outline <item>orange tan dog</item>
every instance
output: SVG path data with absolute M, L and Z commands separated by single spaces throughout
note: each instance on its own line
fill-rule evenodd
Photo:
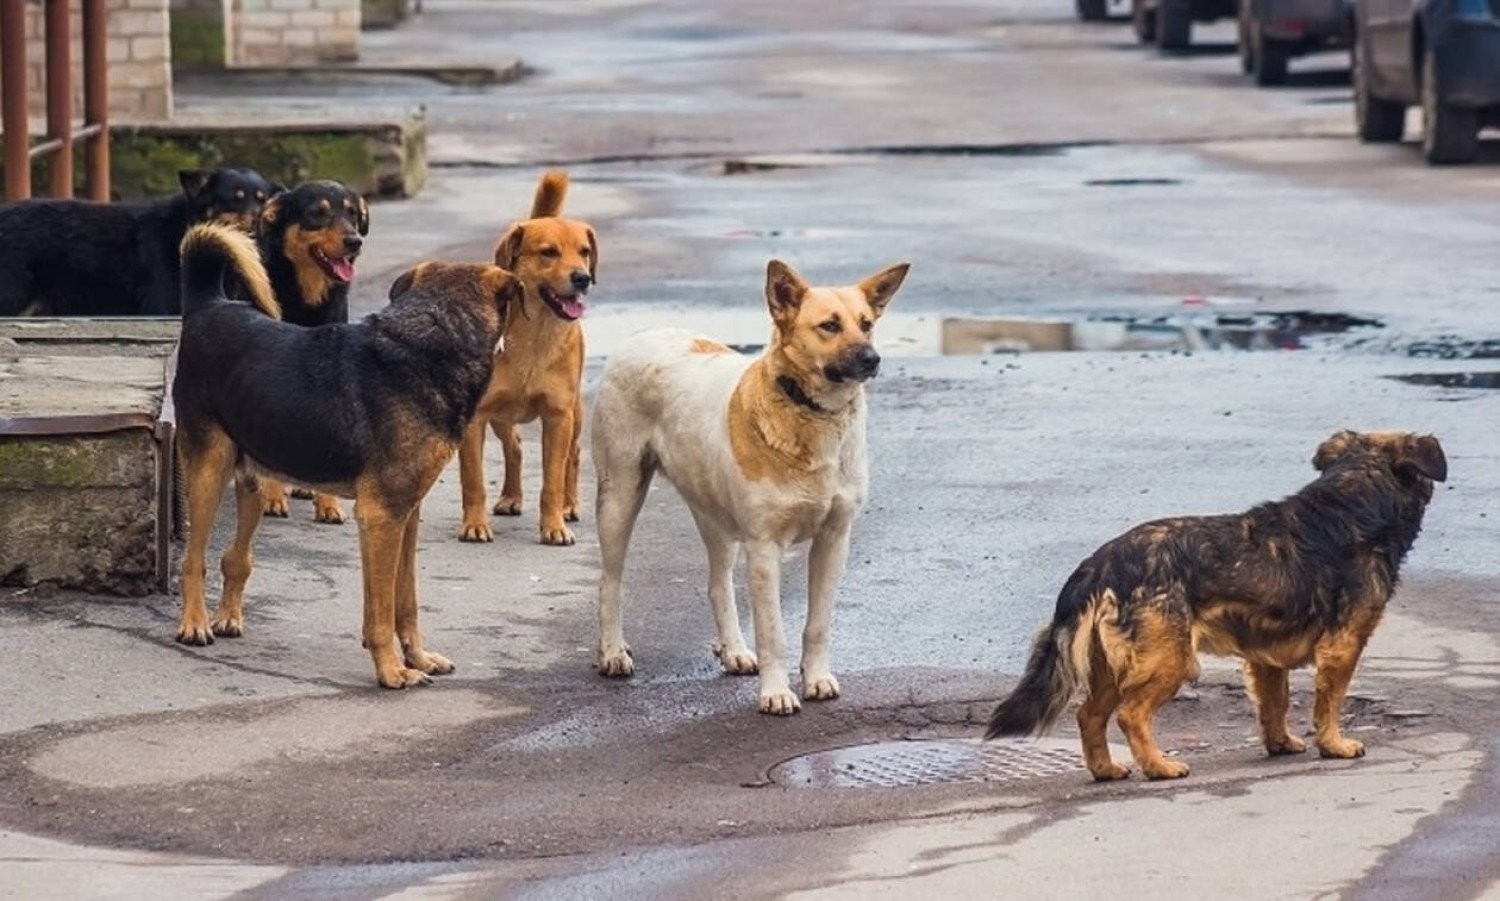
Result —
M 598 250 L 595 232 L 588 224 L 560 217 L 568 185 L 566 173 L 554 170 L 545 174 L 537 187 L 530 219 L 512 225 L 497 244 L 495 263 L 517 275 L 524 287 L 524 299 L 510 317 L 501 354 L 497 354 L 490 386 L 459 450 L 463 516 L 461 541 L 489 542 L 493 537 L 486 508 L 486 482 L 482 458 L 487 424 L 502 441 L 505 468 L 502 494 L 492 510 L 496 515 L 519 516 L 522 506 L 520 425 L 540 418 L 542 427 L 543 481 L 540 508 L 540 541 L 549 545 L 572 545 L 575 537 L 566 523 L 578 520 L 579 441 L 583 424 L 582 375 L 585 345 L 579 320 L 585 309 L 585 295 L 596 279 Z
M 783 262 L 770 262 L 765 293 L 775 327 L 769 349 L 753 361 L 711 340 L 675 328 L 642 334 L 606 367 L 593 415 L 593 455 L 598 477 L 597 517 L 603 562 L 599 599 L 599 670 L 605 676 L 631 676 L 635 662 L 623 635 L 620 612 L 621 578 L 629 539 L 653 475 L 661 471 L 689 505 L 709 555 L 709 594 L 719 634 L 714 651 L 729 674 L 760 673 L 759 711 L 788 716 L 801 708 L 788 677 L 780 601 L 781 557 L 787 546 L 810 541 L 808 611 L 802 655 L 802 697 L 813 701 L 838 697 L 840 688 L 830 669 L 828 642 L 834 595 L 845 566 L 852 523 L 867 494 L 864 382 L 875 375 L 881 360 L 873 345 L 873 327 L 906 276 L 907 264 L 892 266 L 851 287 L 813 288 Z M 731 572 L 741 546 L 746 550 L 756 652 L 749 651 L 740 629 Z

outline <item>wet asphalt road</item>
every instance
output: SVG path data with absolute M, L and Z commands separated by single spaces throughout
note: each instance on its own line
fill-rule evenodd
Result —
M 304 506 L 261 533 L 247 639 L 198 650 L 170 643 L 175 598 L 103 604 L 69 597 L 0 607 L 0 652 L 35 676 L 0 688 L 0 823 L 88 843 L 251 860 L 273 867 L 241 884 L 267 897 L 335 891 L 361 898 L 508 862 L 458 892 L 684 894 L 708 880 L 747 880 L 750 895 L 828 883 L 776 869 L 776 860 L 853 862 L 854 838 L 833 828 L 1082 796 L 1073 775 L 1016 789 L 965 786 L 827 795 L 765 786 L 771 766 L 803 751 L 902 737 L 968 737 L 1015 671 L 1062 578 L 1084 553 L 1131 523 L 1165 514 L 1232 511 L 1297 488 L 1316 442 L 1336 427 L 1392 425 L 1442 434 L 1454 472 L 1410 561 L 1409 581 L 1357 684 L 1354 725 L 1388 745 L 1494 732 L 1483 703 L 1500 683 L 1490 511 L 1500 490 L 1492 392 L 1404 385 L 1387 376 L 1486 366 L 1409 358 L 1414 343 L 1500 337 L 1498 150 L 1470 170 L 1426 170 L 1411 147 L 1367 148 L 1354 143 L 1341 57 L 1303 60 L 1288 90 L 1255 91 L 1237 77 L 1224 25 L 1203 29 L 1206 50 L 1167 60 L 1134 48 L 1124 26 L 1080 27 L 1064 3 L 492 3 L 428 0 L 426 16 L 406 29 L 369 36 L 370 54 L 464 60 L 519 53 L 537 71 L 510 87 L 464 91 L 408 82 L 330 89 L 298 86 L 241 105 L 426 104 L 434 174 L 419 199 L 378 205 L 357 286 L 358 307 L 374 309 L 394 275 L 422 257 L 484 258 L 507 222 L 523 213 L 540 167 L 566 163 L 575 177 L 568 210 L 598 227 L 602 270 L 586 323 L 599 354 L 645 323 L 690 322 L 737 343 L 758 341 L 764 260 L 781 255 L 817 282 L 847 282 L 899 258 L 915 265 L 893 308 L 891 359 L 872 389 L 872 500 L 859 524 L 834 628 L 834 660 L 846 697 L 783 722 L 753 714 L 754 683 L 716 675 L 698 543 L 681 503 L 659 485 L 643 516 L 627 582 L 627 631 L 640 667 L 631 683 L 605 683 L 591 673 L 596 542 L 587 516 L 570 551 L 534 545 L 537 446 L 528 434 L 527 514 L 498 522 L 494 546 L 459 545 L 456 469 L 443 478 L 423 513 L 424 630 L 461 670 L 434 688 L 393 697 L 374 692 L 358 642 L 353 531 L 312 526 Z M 921 341 L 943 316 L 1238 315 L 1295 309 L 1369 316 L 1382 322 L 1302 352 L 934 357 Z M 1232 796 L 1251 781 L 1345 764 L 1260 760 L 1232 669 L 1220 668 L 1164 718 L 1164 742 L 1191 754 L 1198 786 Z M 787 627 L 796 651 L 805 571 L 794 559 L 787 571 Z M 1442 860 L 1461 865 L 1484 855 L 1451 827 Z M 1411 801 L 1389 820 L 1409 826 L 1433 808 Z M 1470 823 L 1488 796 L 1479 791 L 1451 822 Z M 746 158 L 762 168 L 726 176 L 725 162 Z M 595 854 L 555 866 L 546 857 Z

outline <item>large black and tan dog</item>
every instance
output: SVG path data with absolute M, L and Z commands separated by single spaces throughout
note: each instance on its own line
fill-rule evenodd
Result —
M 1317 746 L 1324 757 L 1362 757 L 1365 746 L 1340 734 L 1339 713 L 1356 664 L 1396 585 L 1399 567 L 1418 535 L 1434 483 L 1446 480 L 1447 460 L 1436 437 L 1407 434 L 1340 431 L 1318 447 L 1312 463 L 1322 475 L 1293 496 L 1237 515 L 1179 518 L 1146 523 L 1105 544 L 1075 570 L 1060 593 L 1053 621 L 1038 636 L 1020 684 L 993 712 L 986 738 L 1044 731 L 1059 716 L 1080 684 L 1088 693 L 1077 714 L 1085 762 L 1097 781 L 1124 778 L 1129 770 L 1111 760 L 1105 737 L 1108 719 L 1115 710 L 1137 764 L 1150 779 L 1187 776 L 1188 765 L 1164 758 L 1153 736 L 1153 714 L 1197 673 L 1196 651 L 1243 658 L 1247 687 L 1257 706 L 1261 736 L 1269 754 L 1302 753 L 1305 744 L 1288 732 L 1289 669 L 1316 665 L 1313 718 Z
M 259 485 L 263 477 L 283 478 L 356 501 L 364 584 L 363 636 L 380 684 L 391 689 L 426 683 L 429 675 L 452 672 L 452 663 L 424 648 L 418 625 L 415 555 L 420 503 L 455 452 L 488 381 L 509 305 L 517 300 L 521 286 L 509 272 L 491 265 L 424 263 L 400 277 L 391 289 L 392 305 L 356 323 L 307 328 L 280 321 L 280 309 L 250 237 L 209 224 L 189 231 L 182 248 L 184 319 L 173 388 L 180 460 L 186 488 L 189 530 L 183 569 L 183 607 L 176 640 L 200 646 L 243 633 L 243 593 L 251 568 L 251 542 L 263 514 Z M 222 558 L 223 596 L 211 622 L 204 599 L 206 549 L 223 489 L 233 475 L 238 510 L 235 537 Z M 227 300 L 221 286 L 228 277 L 241 285 L 252 303 Z
M 284 321 L 304 327 L 348 322 L 348 297 L 356 262 L 369 229 L 369 208 L 364 198 L 334 181 L 311 181 L 273 198 L 260 215 L 257 233 L 261 254 Z M 265 479 L 262 485 L 266 516 L 287 517 L 290 509 L 286 487 L 277 480 Z M 314 517 L 317 522 L 343 523 L 345 516 L 336 496 L 313 492 Z
M 181 193 L 169 199 L 135 204 L 106 204 L 75 200 L 30 200 L 0 206 L 0 316 L 37 315 L 86 316 L 176 315 L 180 313 L 178 247 L 190 225 L 214 220 L 250 231 L 264 204 L 282 188 L 248 168 L 180 171 Z

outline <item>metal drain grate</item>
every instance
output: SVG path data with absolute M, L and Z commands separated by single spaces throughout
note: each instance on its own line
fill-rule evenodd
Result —
M 898 741 L 848 747 L 794 757 L 774 766 L 768 775 L 772 782 L 790 787 L 838 788 L 901 787 L 937 784 L 1000 783 L 1074 774 L 1084 768 L 1077 744 L 1046 741 L 999 741 L 985 743 L 952 741 Z

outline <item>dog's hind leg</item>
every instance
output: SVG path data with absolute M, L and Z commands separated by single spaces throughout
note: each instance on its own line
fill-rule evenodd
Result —
M 602 564 L 599 591 L 599 647 L 597 665 L 601 675 L 612 677 L 629 677 L 634 671 L 633 656 L 623 634 L 621 603 L 621 585 L 628 544 L 656 468 L 646 447 L 630 449 L 610 446 L 609 439 L 595 430 L 595 461 L 598 477 L 596 512 Z
M 491 425 L 501 443 L 503 459 L 502 494 L 493 507 L 493 514 L 504 516 L 519 516 L 522 511 L 523 498 L 522 475 L 522 445 L 519 427 L 515 423 L 496 422 Z
M 1329 758 L 1355 758 L 1364 756 L 1365 748 L 1362 742 L 1341 736 L 1339 718 L 1348 687 L 1365 644 L 1382 617 L 1381 609 L 1363 604 L 1346 625 L 1319 641 L 1314 652 L 1316 694 L 1313 715 L 1317 745 L 1322 756 Z
M 418 599 L 416 579 L 416 553 L 420 520 L 420 508 L 410 513 L 403 531 L 396 585 L 396 599 L 395 618 L 396 632 L 407 666 L 431 675 L 445 675 L 454 672 L 454 664 L 443 656 L 425 649 L 418 623 Z
M 467 542 L 489 542 L 493 540 L 493 535 L 485 508 L 486 490 L 483 455 L 486 423 L 481 417 L 476 416 L 469 424 L 464 433 L 459 449 L 462 520 L 460 540 Z
M 1115 675 L 1101 649 L 1096 645 L 1092 648 L 1088 695 L 1078 709 L 1077 718 L 1084 758 L 1087 766 L 1096 781 L 1110 781 L 1126 778 L 1129 774 L 1129 768 L 1113 761 L 1108 747 L 1107 730 L 1109 720 L 1121 701 Z
M 713 653 L 720 661 L 725 672 L 732 675 L 751 675 L 757 672 L 757 659 L 745 640 L 740 625 L 733 583 L 733 568 L 739 553 L 739 545 L 694 511 L 693 515 L 706 549 L 708 558 L 708 592 L 715 622 L 717 639 L 713 646 Z
M 260 493 L 262 498 L 264 515 L 279 518 L 285 518 L 289 517 L 290 507 L 286 486 L 277 479 L 267 478 L 260 478 Z
M 1248 661 L 1244 662 L 1244 672 L 1247 689 L 1257 708 L 1261 737 L 1269 755 L 1278 755 L 1302 753 L 1307 749 L 1305 743 L 1287 732 L 1287 713 L 1289 705 L 1289 671 L 1283 668 Z
M 808 607 L 803 639 L 802 674 L 804 699 L 823 700 L 838 698 L 840 691 L 839 685 L 831 671 L 829 647 L 832 615 L 838 586 L 844 572 L 848 554 L 852 516 L 841 515 L 830 521 L 812 540 L 809 557 Z
M 780 606 L 781 556 L 784 547 L 777 541 L 759 540 L 746 545 L 748 580 L 760 677 L 758 708 L 762 714 L 789 715 L 799 712 L 801 704 L 796 694 L 791 688 L 786 665 L 786 642 Z
M 220 637 L 241 637 L 244 629 L 243 601 L 244 589 L 253 565 L 252 547 L 254 535 L 262 518 L 263 511 L 257 478 L 252 474 L 240 472 L 235 479 L 236 509 L 236 531 L 233 541 L 221 559 L 221 570 L 223 577 L 223 592 L 211 626 L 213 634 Z
M 415 506 L 400 510 L 388 510 L 376 496 L 362 492 L 356 500 L 355 515 L 359 525 L 364 601 L 363 642 L 371 655 L 379 684 L 387 688 L 400 689 L 430 682 L 427 673 L 406 666 L 396 638 L 396 599 L 398 575 L 403 562 L 404 543 L 409 517 L 415 514 Z
M 312 496 L 314 503 L 314 517 L 316 522 L 330 524 L 341 524 L 345 522 L 345 516 L 338 498 L 332 495 L 314 492 Z
M 1187 618 L 1172 611 L 1173 604 L 1159 599 L 1147 602 L 1150 606 L 1136 611 L 1133 637 L 1123 639 L 1133 645 L 1126 671 L 1121 673 L 1119 683 L 1122 702 L 1117 720 L 1127 738 L 1133 754 L 1143 773 L 1150 779 L 1180 778 L 1189 774 L 1189 767 L 1184 762 L 1165 759 L 1156 741 L 1153 724 L 1157 710 L 1174 697 L 1180 687 L 1194 671 L 1195 662 Z
M 185 484 L 188 510 L 188 541 L 182 564 L 182 582 L 183 602 L 176 638 L 181 643 L 200 646 L 212 644 L 214 640 L 210 625 L 205 598 L 206 552 L 225 484 L 232 473 L 235 449 L 227 434 L 215 426 L 207 426 L 200 435 L 184 428 L 177 442 Z

